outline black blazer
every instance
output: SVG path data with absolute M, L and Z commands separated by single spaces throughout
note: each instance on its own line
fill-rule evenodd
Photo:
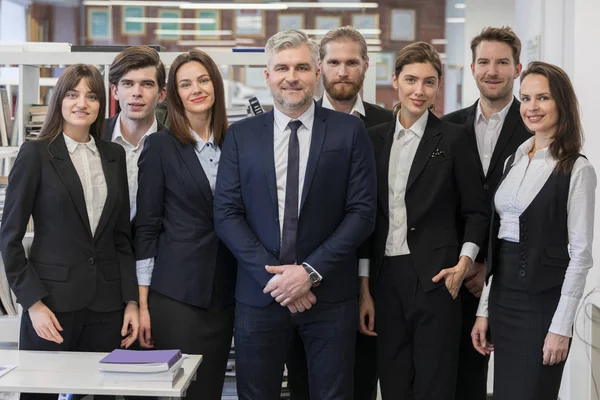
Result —
M 365 116 L 361 118 L 367 128 L 369 128 L 383 123 L 388 122 L 393 120 L 393 116 L 392 111 L 388 110 L 377 105 L 362 101 L 363 105 L 365 109 Z M 322 98 L 316 102 L 320 106 L 322 106 L 323 99 Z
M 236 274 L 236 261 L 226 247 L 215 235 L 213 217 L 213 196 L 208 179 L 196 155 L 194 145 L 181 143 L 167 131 L 163 130 L 148 136 L 139 160 L 136 229 L 134 237 L 135 253 L 138 260 L 156 258 L 151 283 L 151 289 L 181 302 L 203 308 L 226 306 L 233 303 Z
M 104 140 L 111 142 L 116 122 L 117 122 L 119 114 L 116 114 L 116 115 L 107 119 L 106 120 L 105 125 L 105 129 L 102 138 Z M 157 131 L 165 130 L 166 128 L 157 118 L 158 127 Z
M 107 198 L 97 229 L 92 236 L 86 208 L 83 189 L 77 172 L 71 161 L 63 136 L 59 135 L 51 144 L 48 140 L 27 141 L 23 144 L 10 173 L 0 234 L 0 246 L 10 286 L 25 310 L 40 299 L 54 312 L 68 312 L 86 308 L 101 312 L 121 309 L 127 301 L 138 301 L 138 292 L 134 258 L 132 251 L 129 224 L 129 201 L 124 150 L 118 145 L 96 140 L 107 185 Z M 26 257 L 22 242 L 30 215 L 34 217 L 35 233 L 28 259 Z
M 405 198 L 407 213 L 407 242 L 421 282 L 426 292 L 444 283 L 435 284 L 430 280 L 442 269 L 452 267 L 457 263 L 462 243 L 456 217 L 458 212 L 464 220 L 464 242 L 473 242 L 481 248 L 486 243 L 489 214 L 484 198 L 482 186 L 471 184 L 477 177 L 475 158 L 468 146 L 468 140 L 461 126 L 441 121 L 431 112 L 424 133 L 417 150 L 409 174 Z M 371 262 L 370 281 L 373 290 L 380 274 L 389 228 L 389 191 L 388 180 L 390 156 L 396 121 L 380 125 L 369 130 L 375 153 L 377 166 L 378 200 L 376 227 L 369 245 Z
M 478 100 L 471 106 L 446 115 L 440 119 L 465 126 L 465 129 L 468 135 L 469 148 L 476 157 L 477 169 L 479 173 L 479 180 L 485 192 L 485 199 L 487 207 L 492 207 L 493 196 L 503 174 L 504 161 L 515 152 L 519 145 L 531 137 L 531 134 L 526 128 L 520 115 L 520 102 L 515 98 L 507 114 L 504 122 L 496 145 L 493 152 L 487 174 L 484 174 L 478 149 L 474 125 L 477 110 Z M 478 258 L 478 262 L 484 262 L 487 254 L 487 246 L 480 251 Z

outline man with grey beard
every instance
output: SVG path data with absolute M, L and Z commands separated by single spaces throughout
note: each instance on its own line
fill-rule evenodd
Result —
M 360 32 L 350 27 L 341 27 L 329 31 L 321 41 L 319 50 L 321 73 L 326 94 L 318 102 L 322 107 L 354 115 L 361 119 L 367 128 L 391 121 L 393 116 L 391 111 L 362 100 L 360 94 L 369 64 L 366 41 Z M 374 310 L 373 301 L 368 290 L 368 267 L 364 268 L 359 260 L 359 274 L 361 282 L 361 301 L 359 334 L 357 334 L 354 373 L 354 400 L 374 400 L 376 396 L 377 375 L 376 364 L 376 334 L 374 328 Z M 303 344 L 296 334 L 290 343 L 288 359 L 288 385 L 292 400 L 309 400 L 307 364 Z
M 237 259 L 235 327 L 236 382 L 239 400 L 280 400 L 282 375 L 289 341 L 293 334 L 299 334 L 307 353 L 311 399 L 330 400 L 352 399 L 354 367 L 346 360 L 354 358 L 358 306 L 356 296 L 358 292 L 356 250 L 373 231 L 376 211 L 376 170 L 373 150 L 364 124 L 354 117 L 319 106 L 313 100 L 314 90 L 319 80 L 318 46 L 299 30 L 276 33 L 266 44 L 267 65 L 265 77 L 275 101 L 273 111 L 230 124 L 222 149 L 214 199 L 215 231 Z

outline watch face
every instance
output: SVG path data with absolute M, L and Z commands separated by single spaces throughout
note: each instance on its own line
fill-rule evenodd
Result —
M 314 283 L 318 283 L 319 279 L 317 274 L 313 272 L 312 271 L 309 275 L 309 278 L 310 282 Z

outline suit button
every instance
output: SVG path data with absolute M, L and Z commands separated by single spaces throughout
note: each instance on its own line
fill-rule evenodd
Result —
M 527 265 L 526 261 L 521 261 L 520 264 L 520 268 L 524 269 L 528 266 Z
M 90 266 L 94 266 L 96 262 L 95 258 L 91 257 L 88 259 L 88 263 Z
M 528 273 L 524 270 L 520 270 L 519 272 L 519 276 L 522 278 L 524 278 L 527 274 Z
M 487 190 L 489 189 L 489 185 L 488 184 L 484 184 L 483 187 L 486 191 Z

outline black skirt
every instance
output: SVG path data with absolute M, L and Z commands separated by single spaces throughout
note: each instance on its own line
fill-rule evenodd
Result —
M 557 400 L 565 362 L 551 366 L 543 365 L 543 348 L 545 339 L 560 298 L 561 286 L 539 293 L 531 293 L 506 287 L 494 280 L 491 289 L 489 304 L 489 320 L 494 348 L 494 400 Z M 497 273 L 513 274 L 519 267 L 519 244 L 502 241 L 499 251 Z

